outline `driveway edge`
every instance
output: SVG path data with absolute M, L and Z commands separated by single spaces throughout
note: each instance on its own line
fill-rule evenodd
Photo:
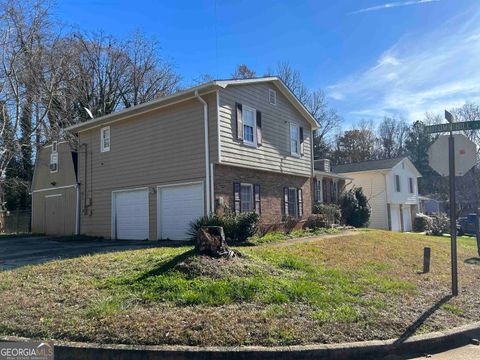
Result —
M 297 346 L 273 347 L 250 346 L 242 347 L 206 347 L 184 346 L 164 346 L 112 345 L 88 343 L 55 341 L 55 359 L 104 360 L 138 360 L 142 359 L 155 360 L 159 359 L 168 360 L 207 359 L 251 360 L 252 357 L 256 359 L 330 359 L 334 360 L 353 359 L 380 358 L 399 359 L 411 356 L 434 353 L 470 344 L 473 338 L 480 338 L 480 322 L 471 324 L 440 332 L 436 332 L 412 337 L 402 342 L 396 339 L 346 343 Z M 27 341 L 27 338 L 6 336 L 0 337 L 0 341 Z

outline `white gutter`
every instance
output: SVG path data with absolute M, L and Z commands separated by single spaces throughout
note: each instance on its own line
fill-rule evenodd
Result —
M 210 177 L 209 156 L 209 142 L 208 119 L 208 106 L 204 99 L 198 94 L 198 89 L 195 92 L 195 97 L 203 104 L 204 126 L 205 153 L 205 172 L 206 180 L 205 184 L 206 200 L 206 205 L 207 213 L 210 214 L 211 212 L 210 185 L 211 181 Z

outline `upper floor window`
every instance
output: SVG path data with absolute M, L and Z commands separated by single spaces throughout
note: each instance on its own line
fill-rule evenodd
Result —
M 52 152 L 50 156 L 50 163 L 49 167 L 51 173 L 59 171 L 58 170 L 58 153 L 56 152 Z
M 291 154 L 293 155 L 300 156 L 300 144 L 301 146 L 300 137 L 300 129 L 299 125 L 292 123 L 290 123 L 290 146 Z
M 256 146 L 256 139 L 255 122 L 256 124 L 255 118 L 255 114 L 256 114 L 255 110 L 247 106 L 243 106 L 242 116 L 243 128 L 243 137 L 244 143 L 249 145 Z
M 269 97 L 269 103 L 273 105 L 276 105 L 276 91 L 271 89 L 270 88 L 268 93 Z
M 57 141 L 53 141 L 55 142 L 52 142 L 52 153 L 57 153 L 58 149 L 58 145 Z
M 399 175 L 395 175 L 395 186 L 396 192 L 401 192 L 400 176 Z
M 110 127 L 105 127 L 101 128 L 101 152 L 105 152 L 110 151 Z
M 409 180 L 409 190 L 412 195 L 414 192 L 414 185 L 413 178 L 410 177 Z

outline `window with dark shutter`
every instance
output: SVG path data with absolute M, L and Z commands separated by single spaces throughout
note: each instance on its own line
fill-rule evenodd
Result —
M 261 202 L 260 189 L 260 185 L 256 184 L 254 186 L 254 210 L 256 213 L 260 215 L 261 213 Z
M 236 119 L 237 135 L 237 139 L 242 140 L 243 140 L 243 129 L 242 110 L 242 104 L 238 103 L 235 104 L 236 110 Z
M 299 188 L 298 191 L 298 217 L 303 217 L 303 192 L 301 188 Z
M 257 144 L 258 146 L 262 145 L 262 114 L 261 112 L 257 110 L 256 113 L 256 124 L 257 140 Z
M 396 192 L 401 192 L 400 177 L 399 175 L 395 175 L 395 184 Z
M 241 184 L 238 182 L 234 182 L 233 186 L 234 194 L 234 210 L 237 214 L 241 212 Z
M 283 211 L 284 216 L 288 216 L 289 214 L 289 189 L 288 187 L 284 187 L 284 202 Z

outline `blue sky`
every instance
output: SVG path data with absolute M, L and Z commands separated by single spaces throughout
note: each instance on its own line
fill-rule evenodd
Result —
M 186 87 L 202 74 L 208 73 L 217 78 L 229 78 L 237 64 L 244 63 L 261 75 L 281 61 L 287 61 L 302 73 L 305 82 L 312 89 L 322 88 L 326 93 L 329 101 L 344 118 L 347 124 L 363 119 L 379 120 L 385 115 L 400 116 L 410 121 L 421 119 L 426 111 L 437 112 L 471 101 L 480 102 L 480 0 L 309 0 L 305 1 L 255 0 L 200 0 L 196 1 L 112 0 L 59 0 L 54 13 L 63 21 L 89 31 L 101 30 L 119 37 L 124 37 L 139 29 L 159 40 L 165 57 L 174 63 Z

